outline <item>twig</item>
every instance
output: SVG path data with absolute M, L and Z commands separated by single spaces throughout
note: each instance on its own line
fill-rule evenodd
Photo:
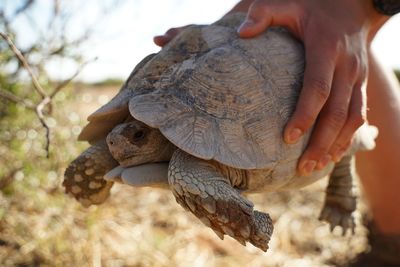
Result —
M 46 157 L 49 158 L 49 154 L 50 138 L 50 129 L 46 122 L 43 114 L 43 110 L 45 106 L 51 102 L 51 101 L 50 97 L 45 97 L 37 106 L 35 110 L 40 122 L 45 129 L 46 131 L 46 143 L 45 147 L 46 153 Z
M 24 56 L 7 35 L 1 32 L 0 31 L 0 36 L 7 42 L 10 48 L 18 59 L 22 65 L 28 72 L 31 78 L 34 88 L 38 92 L 42 99 L 37 105 L 30 104 L 25 100 L 9 92 L 0 89 L 0 97 L 2 97 L 13 102 L 22 104 L 30 109 L 34 110 L 40 122 L 46 131 L 46 143 L 45 147 L 46 153 L 46 157 L 49 158 L 50 136 L 50 129 L 46 122 L 45 117 L 43 113 L 44 108 L 49 105 L 51 111 L 51 106 L 52 100 L 56 94 L 73 80 L 82 70 L 86 65 L 92 61 L 98 59 L 95 58 L 82 64 L 78 69 L 71 77 L 67 79 L 62 82 L 57 86 L 55 88 L 51 94 L 47 95 L 38 81 L 36 77 Z
M 30 76 L 35 89 L 40 95 L 43 99 L 47 96 L 41 85 L 39 83 L 36 77 L 25 58 L 22 54 L 9 37 L 9 36 L 1 32 L 0 31 L 0 36 L 6 41 L 10 48 L 24 67 L 26 69 Z
M 97 60 L 97 56 L 96 58 L 87 61 L 80 65 L 79 67 L 73 75 L 69 78 L 63 81 L 59 84 L 58 84 L 50 95 L 50 99 L 53 99 L 56 94 L 62 89 L 69 84 L 72 80 L 78 76 L 85 66 L 94 61 Z
M 36 106 L 26 101 L 26 100 L 19 97 L 7 91 L 0 89 L 0 97 L 2 97 L 6 99 L 15 103 L 21 104 L 30 109 L 35 110 L 36 108 Z

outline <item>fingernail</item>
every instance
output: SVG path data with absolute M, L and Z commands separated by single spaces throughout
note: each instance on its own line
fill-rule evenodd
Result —
M 165 43 L 165 37 L 162 35 L 157 35 L 159 36 L 155 36 L 153 39 L 154 43 L 155 43 L 160 46 L 163 46 Z
M 302 175 L 308 175 L 312 173 L 315 168 L 317 164 L 317 162 L 313 160 L 308 160 L 303 164 L 302 171 Z
M 297 142 L 298 140 L 302 135 L 302 131 L 300 129 L 296 128 L 295 128 L 291 130 L 290 131 L 287 137 L 287 143 L 292 144 Z
M 333 158 L 335 162 L 339 162 L 342 158 L 346 151 L 345 149 L 340 149 L 335 153 Z
M 318 169 L 322 169 L 331 161 L 332 157 L 329 155 L 325 155 L 318 161 L 317 168 Z
M 246 19 L 239 27 L 237 31 L 240 32 L 244 30 L 249 27 L 252 27 L 255 23 L 252 19 L 248 18 L 246 18 Z

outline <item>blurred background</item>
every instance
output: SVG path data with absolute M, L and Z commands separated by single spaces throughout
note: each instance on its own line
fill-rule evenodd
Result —
M 73 199 L 65 195 L 61 184 L 66 166 L 88 146 L 84 143 L 78 143 L 76 139 L 89 114 L 112 98 L 133 68 L 145 56 L 160 49 L 152 43 L 153 36 L 164 33 L 168 28 L 194 23 L 205 24 L 217 20 L 235 4 L 236 0 L 217 1 L 207 0 L 100 0 L 1 0 L 0 5 L 0 32 L 5 33 L 20 51 L 37 80 L 37 85 L 32 84 L 32 78 L 4 38 L 0 40 L 0 266 L 272 266 L 338 266 L 367 249 L 365 230 L 361 225 L 354 236 L 341 236 L 338 232 L 330 233 L 328 226 L 317 220 L 323 199 L 326 180 L 296 192 L 250 196 L 257 208 L 270 213 L 276 228 L 268 254 L 249 246 L 243 247 L 228 237 L 223 242 L 177 204 L 170 192 L 157 189 L 137 189 L 114 185 L 110 199 L 99 207 L 83 208 Z M 378 34 L 372 46 L 386 66 L 394 71 L 400 69 L 400 16 L 395 16 Z M 47 132 L 49 132 L 50 147 L 47 152 Z M 359 210 L 355 215 L 360 219 Z

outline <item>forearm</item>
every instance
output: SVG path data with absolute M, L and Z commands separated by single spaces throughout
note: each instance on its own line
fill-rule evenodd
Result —
M 370 30 L 368 38 L 370 42 L 372 41 L 376 34 L 379 30 L 390 18 L 390 16 L 385 15 L 379 12 L 376 6 L 374 7 L 373 0 L 369 1 L 369 9 L 372 9 L 370 13 L 373 18 L 373 19 L 371 22 Z
M 357 156 L 357 167 L 364 190 L 376 223 L 382 232 L 387 233 L 395 233 L 400 234 L 400 196 L 399 192 L 400 186 L 400 168 L 399 164 L 400 152 L 400 87 L 398 82 L 392 73 L 386 72 L 383 68 L 377 61 L 374 55 L 370 52 L 369 77 L 367 90 L 368 94 L 368 117 L 370 124 L 375 125 L 379 128 L 379 134 L 376 141 L 377 145 L 373 151 L 359 153 Z

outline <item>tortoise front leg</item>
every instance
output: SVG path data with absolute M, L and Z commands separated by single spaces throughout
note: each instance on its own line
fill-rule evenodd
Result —
M 72 162 L 65 171 L 63 185 L 67 194 L 72 195 L 72 196 L 84 206 L 87 207 L 93 204 L 100 204 L 104 202 L 109 195 L 110 190 L 114 182 L 107 181 L 103 179 L 104 175 L 109 171 L 118 165 L 110 153 L 105 140 L 102 140 L 87 149 Z
M 353 180 L 354 174 L 353 170 L 354 166 L 354 160 L 353 156 L 345 156 L 341 161 L 337 163 L 330 177 L 328 186 L 326 192 L 326 196 L 324 206 L 318 219 L 329 222 L 331 226 L 331 231 L 336 225 L 340 225 L 343 229 L 343 234 L 345 234 L 348 228 L 354 233 L 355 224 L 352 213 L 356 208 L 356 198 L 353 189 Z
M 214 165 L 207 161 L 196 158 L 178 149 L 174 154 L 170 162 L 168 173 L 168 180 L 177 202 L 196 216 L 207 226 L 211 227 L 221 239 L 226 233 L 244 245 L 247 240 L 255 246 L 265 251 L 268 249 L 268 243 L 273 230 L 272 222 L 268 214 L 253 210 L 253 204 L 248 200 L 241 196 L 238 191 L 231 186 L 230 181 L 219 172 Z

